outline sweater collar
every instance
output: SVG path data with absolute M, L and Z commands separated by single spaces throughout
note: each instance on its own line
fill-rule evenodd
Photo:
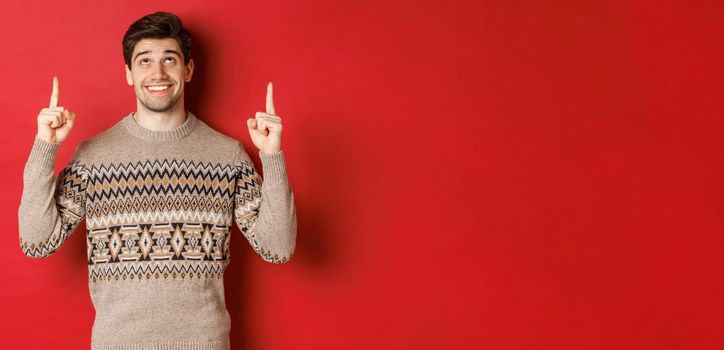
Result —
M 192 113 L 187 111 L 187 118 L 181 125 L 171 130 L 161 131 L 150 130 L 136 123 L 136 122 L 133 118 L 133 113 L 129 114 L 121 120 L 121 125 L 132 135 L 147 142 L 162 142 L 180 139 L 190 134 L 195 129 L 198 124 L 198 118 Z

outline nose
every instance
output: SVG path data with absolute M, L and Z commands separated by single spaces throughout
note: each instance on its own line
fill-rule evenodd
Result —
M 168 77 L 162 64 L 157 64 L 153 66 L 151 77 L 152 80 L 164 80 Z

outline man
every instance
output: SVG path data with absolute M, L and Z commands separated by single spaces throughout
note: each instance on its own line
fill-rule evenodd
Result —
M 20 248 L 28 257 L 45 257 L 57 251 L 85 216 L 90 295 L 96 312 L 91 341 L 91 349 L 229 349 L 230 319 L 224 300 L 223 274 L 229 262 L 229 233 L 234 221 L 257 254 L 266 261 L 273 263 L 288 262 L 294 252 L 297 226 L 293 193 L 289 184 L 281 145 L 282 119 L 275 114 L 271 82 L 267 87 L 266 110 L 247 120 L 248 131 L 262 161 L 264 180 L 257 172 L 250 158 L 239 141 L 217 132 L 184 108 L 184 87 L 192 78 L 194 65 L 190 55 L 191 38 L 174 14 L 158 12 L 139 19 L 130 26 L 123 39 L 127 83 L 134 88 L 137 98 L 137 109 L 106 130 L 79 144 L 69 162 L 58 175 L 54 175 L 55 155 L 77 120 L 74 112 L 59 104 L 59 81 L 54 76 L 49 108 L 43 108 L 38 116 L 38 131 L 24 170 L 23 190 L 19 211 Z

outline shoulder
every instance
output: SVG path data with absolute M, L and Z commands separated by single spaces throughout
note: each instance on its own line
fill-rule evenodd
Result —
M 213 128 L 203 121 L 199 119 L 197 129 L 195 134 L 206 146 L 213 148 L 217 148 L 224 153 L 233 152 L 240 146 L 240 142 L 235 138 L 221 132 Z
M 76 148 L 76 153 L 79 158 L 87 162 L 93 162 L 93 160 L 107 156 L 108 152 L 108 146 L 111 146 L 117 143 L 117 141 L 122 135 L 118 123 L 92 136 L 81 141 Z
M 250 158 L 246 152 L 244 147 L 241 142 L 237 139 L 221 132 L 215 129 L 199 119 L 198 129 L 196 133 L 197 137 L 199 137 L 201 142 L 211 149 L 231 156 L 230 161 L 233 163 L 238 163 L 245 160 L 250 161 Z
M 94 150 L 97 150 L 98 146 L 108 142 L 110 138 L 112 138 L 118 125 L 113 125 L 100 132 L 81 140 L 77 145 L 74 152 L 73 158 L 82 161 L 87 159 L 92 158 Z
M 198 119 L 198 123 L 196 132 L 198 136 L 212 143 L 228 147 L 233 147 L 238 141 L 234 138 L 223 133 L 215 129 L 200 119 Z

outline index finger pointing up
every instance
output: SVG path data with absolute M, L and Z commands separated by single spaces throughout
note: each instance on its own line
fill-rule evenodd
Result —
M 272 84 L 270 81 L 267 86 L 266 105 L 266 113 L 270 114 L 275 115 L 275 111 L 273 97 L 273 89 Z
M 49 107 L 51 108 L 56 107 L 58 106 L 59 84 L 58 79 L 55 75 L 53 78 L 53 85 L 52 90 Z

